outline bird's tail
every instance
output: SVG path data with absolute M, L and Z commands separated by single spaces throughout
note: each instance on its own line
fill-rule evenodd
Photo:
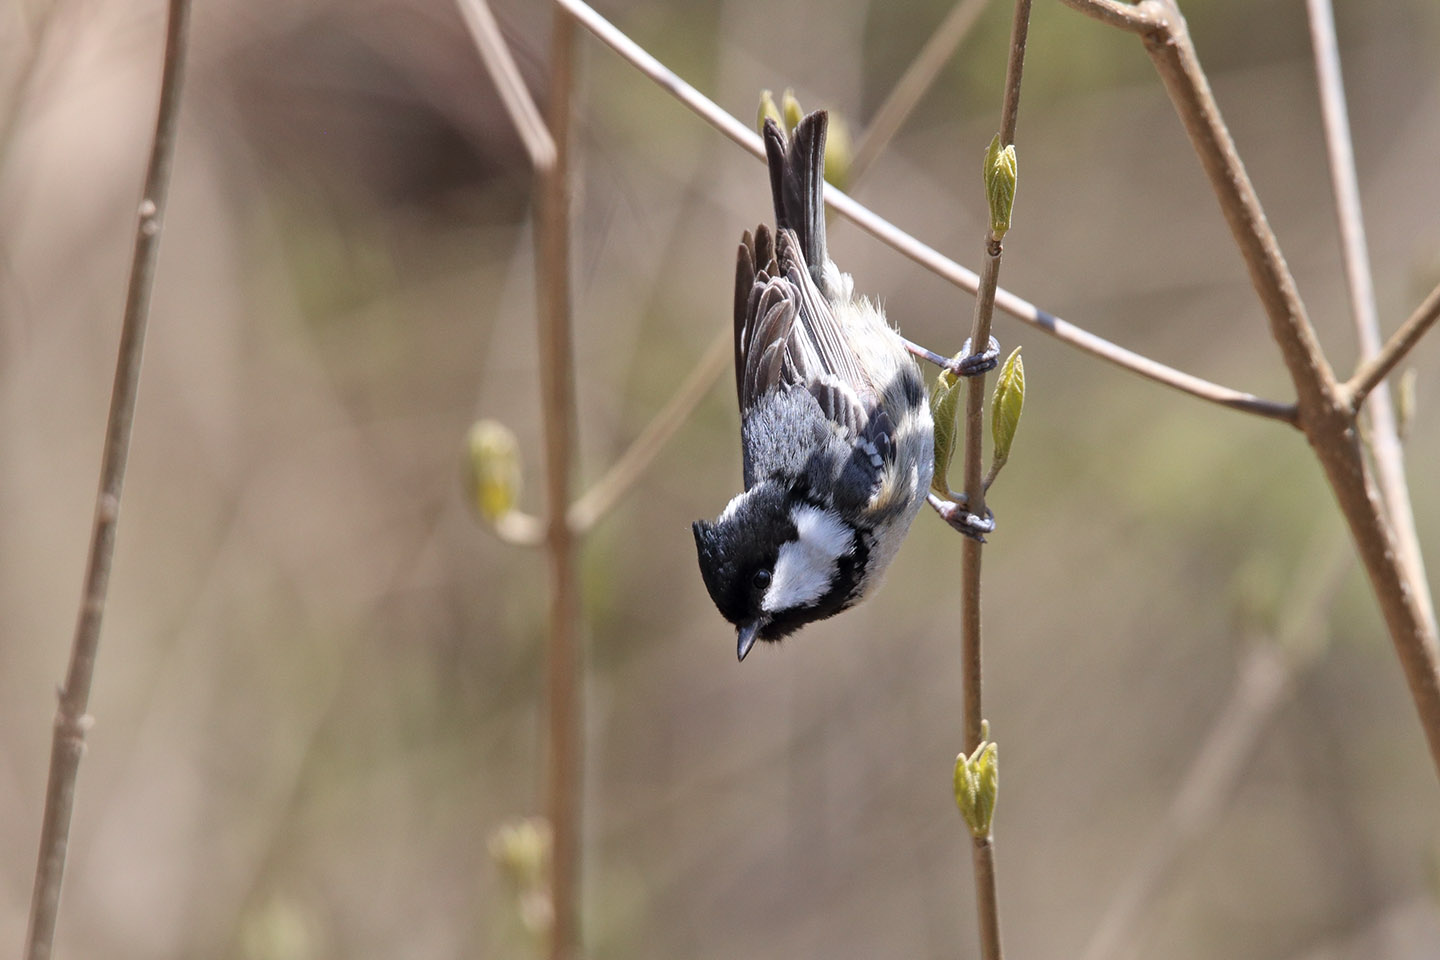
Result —
M 764 139 L 767 155 L 777 227 L 794 231 L 809 271 L 820 290 L 826 291 L 825 268 L 827 261 L 824 203 L 824 163 L 828 116 L 822 109 L 806 115 L 797 125 L 789 139 L 774 119 L 767 119 L 764 128 Z

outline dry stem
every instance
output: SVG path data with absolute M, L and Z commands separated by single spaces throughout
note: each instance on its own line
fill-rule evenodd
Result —
M 573 78 L 574 22 L 566 13 L 556 9 L 553 26 L 548 124 L 557 155 L 554 168 L 537 170 L 538 203 L 536 229 L 542 419 L 545 433 L 546 510 L 546 546 L 551 582 L 546 688 L 548 708 L 549 816 L 553 837 L 551 892 L 554 911 L 550 956 L 553 960 L 571 960 L 579 954 L 579 867 L 581 824 L 582 748 L 578 579 L 574 536 L 568 521 L 576 418 L 570 306 L 569 221 L 569 132 Z
M 1376 354 L 1362 363 L 1344 387 L 1352 409 L 1359 409 L 1364 400 L 1374 389 L 1413 348 L 1440 316 L 1440 286 L 1437 286 Z
M 1382 347 L 1338 48 L 1330 0 L 1306 0 L 1326 143 L 1346 277 L 1361 363 L 1375 356 Z M 1429 591 L 1404 466 L 1404 457 L 1390 394 L 1383 382 L 1378 384 L 1364 410 L 1369 425 L 1368 440 L 1380 493 L 1399 542 L 1411 581 Z M 1423 604 L 1432 605 L 1427 595 Z
M 458 6 L 477 46 L 482 60 L 498 91 L 501 100 L 536 169 L 550 169 L 556 164 L 556 146 L 501 34 L 499 26 L 486 0 L 458 0 Z
M 103 454 L 99 488 L 82 596 L 68 669 L 55 718 L 50 766 L 25 955 L 28 960 L 45 960 L 51 956 L 79 765 L 91 720 L 87 712 L 114 547 L 147 322 L 173 154 L 187 43 L 190 6 L 188 0 L 170 0 L 158 113 L 140 206 Z
M 983 674 L 981 612 L 982 543 L 977 539 L 965 538 L 963 545 L 962 570 L 962 656 L 965 721 L 965 753 L 973 752 L 981 742 L 983 718 Z M 1003 958 L 993 836 L 973 837 L 972 855 L 981 956 L 986 960 L 999 960 Z M 987 376 L 970 377 L 966 393 L 964 473 L 967 511 L 985 517 L 983 470 L 983 408 Z M 1031 4 L 1030 0 L 1015 0 L 999 137 L 1002 146 L 1013 144 L 1017 119 Z M 977 296 L 970 339 L 972 349 L 983 350 L 989 341 L 1002 254 L 1002 236 L 992 231 L 986 235 L 984 268 Z

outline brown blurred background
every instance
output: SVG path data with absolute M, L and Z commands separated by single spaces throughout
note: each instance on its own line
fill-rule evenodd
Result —
M 62 957 L 520 958 L 534 953 L 485 845 L 502 821 L 541 811 L 539 688 L 546 591 L 542 556 L 500 543 L 472 520 L 458 485 L 461 438 L 475 416 L 500 418 L 521 437 L 531 510 L 541 509 L 529 182 L 522 152 L 454 8 L 420 0 L 198 3 L 183 118 L 60 921 Z M 954 957 L 975 955 L 968 839 L 949 792 L 961 738 L 956 536 L 926 513 L 873 601 L 736 665 L 732 634 L 705 597 L 688 528 L 739 489 L 737 419 L 727 373 L 657 463 L 586 544 L 586 941 L 594 958 Z M 1001 318 L 1004 349 L 1023 343 L 1030 393 L 1014 455 L 990 498 L 1001 527 L 986 555 L 987 708 L 1004 763 L 996 830 L 1005 943 L 1015 958 L 1075 956 L 1151 835 L 1254 644 L 1314 557 L 1345 541 L 1334 507 L 1300 435 L 1140 381 Z M 154 113 L 164 9 L 156 0 L 31 0 L 0 18 L 0 617 L 0 945 L 23 943 L 54 705 L 78 598 L 139 185 Z M 1440 798 L 1402 678 L 1363 578 L 1351 569 L 1328 596 L 1320 659 L 1299 674 L 1234 793 L 1135 931 L 1142 955 L 1175 958 L 1415 958 L 1440 956 L 1435 889 Z M 1018 138 L 1022 179 L 1001 282 L 1047 309 L 1146 354 L 1229 385 L 1288 400 L 1289 384 L 1207 184 L 1138 42 L 1046 0 L 1035 7 Z M 574 247 L 582 484 L 598 477 L 671 394 L 728 318 L 739 231 L 771 216 L 763 168 L 582 32 Z M 858 133 L 945 13 L 948 2 L 604 2 L 599 10 L 739 118 L 752 118 L 759 88 L 794 86 L 807 107 L 830 106 Z M 1335 366 L 1348 372 L 1354 358 L 1301 0 L 1196 0 L 1185 5 L 1201 56 Z M 1337 15 L 1382 319 L 1388 332 L 1440 278 L 1440 8 L 1431 0 L 1339 4 Z M 979 160 L 996 124 L 1010 5 L 994 3 L 856 195 L 936 247 L 973 266 L 982 246 Z M 913 337 L 947 353 L 958 349 L 973 301 L 847 225 L 835 226 L 831 252 Z M 1440 565 L 1440 434 L 1434 429 L 1440 354 L 1434 336 L 1415 353 L 1421 406 L 1407 449 L 1421 539 Z M 496 11 L 537 94 L 543 96 L 549 6 L 497 0 Z

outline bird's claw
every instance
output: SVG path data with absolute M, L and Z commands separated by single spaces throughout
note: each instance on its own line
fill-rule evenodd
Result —
M 968 337 L 962 346 L 959 359 L 948 361 L 944 367 L 957 377 L 973 377 L 993 370 L 999 365 L 999 343 L 993 335 L 989 340 L 988 347 L 983 353 L 971 354 L 971 341 Z
M 969 512 L 967 508 L 967 496 L 963 494 L 951 494 L 955 499 L 947 500 L 930 493 L 928 499 L 931 505 L 945 522 L 958 532 L 981 543 L 987 542 L 985 535 L 995 532 L 996 526 L 993 512 L 987 507 L 985 518 Z

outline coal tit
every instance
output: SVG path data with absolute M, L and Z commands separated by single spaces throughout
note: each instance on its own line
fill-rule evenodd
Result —
M 879 581 L 926 498 L 933 471 L 933 424 L 922 374 L 878 305 L 854 294 L 853 281 L 827 257 L 822 179 L 828 116 L 822 111 L 804 116 L 789 138 L 773 120 L 765 122 L 764 135 L 777 226 L 773 235 L 764 225 L 744 234 L 738 251 L 734 317 L 735 374 L 741 418 L 744 492 L 732 499 L 715 522 L 696 521 L 693 530 L 704 584 L 721 614 L 738 629 L 738 657 L 743 660 L 757 639 L 776 642 L 809 622 L 829 617 L 859 602 Z

